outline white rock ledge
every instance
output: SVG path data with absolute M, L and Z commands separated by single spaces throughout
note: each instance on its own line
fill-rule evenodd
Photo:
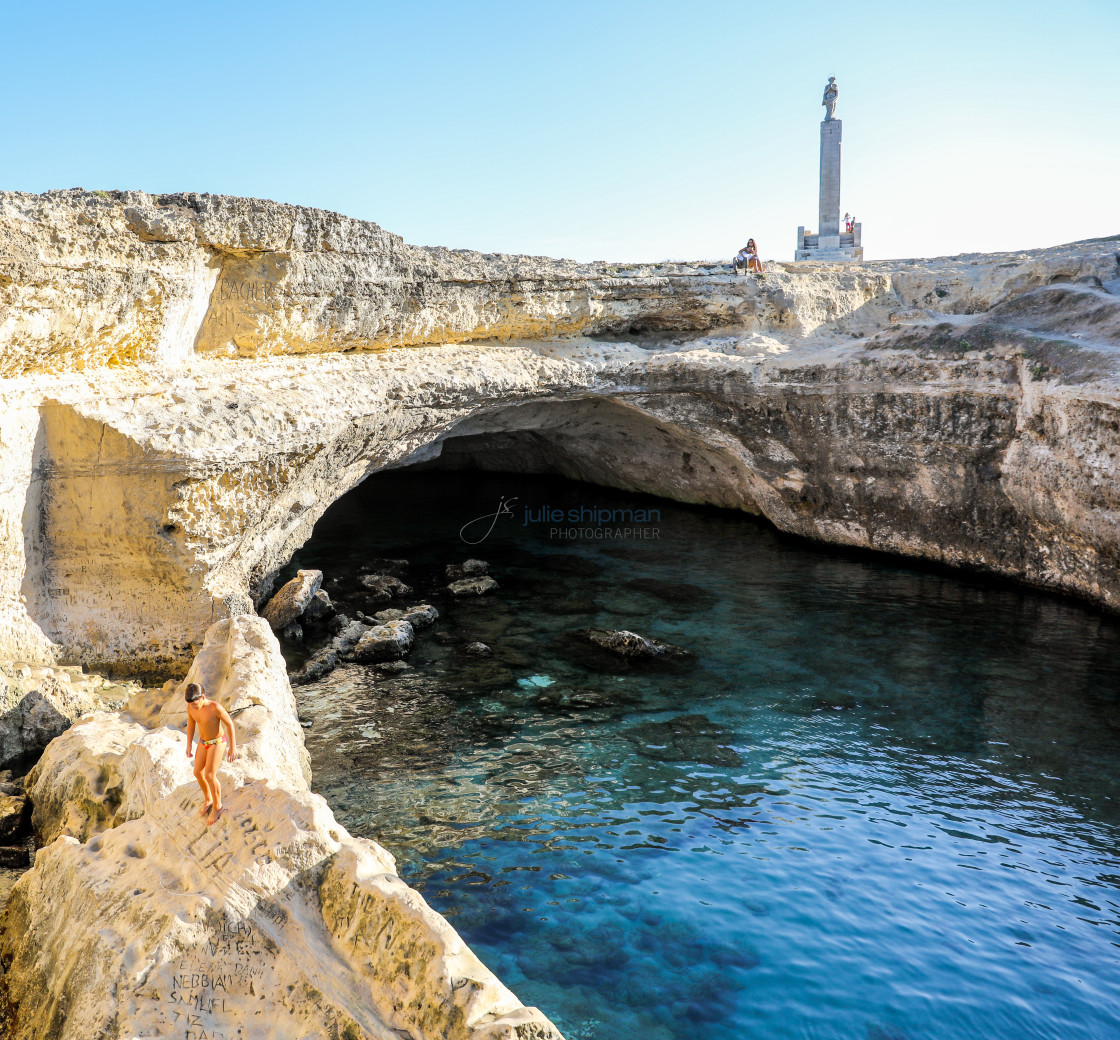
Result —
M 128 711 L 88 716 L 52 743 L 30 779 L 38 829 L 55 839 L 37 854 L 35 867 L 16 884 L 0 926 L 0 957 L 6 970 L 0 997 L 12 1040 L 179 1036 L 197 1040 L 340 1040 L 561 1040 L 558 1031 L 538 1009 L 524 1007 L 474 955 L 450 925 L 396 875 L 393 858 L 375 842 L 349 836 L 320 796 L 309 791 L 305 752 L 277 641 L 264 620 L 240 615 L 214 625 L 188 678 L 200 680 L 235 715 L 242 758 L 221 768 L 226 814 L 211 828 L 199 816 L 201 796 L 190 772 L 181 725 L 181 684 L 133 700 Z

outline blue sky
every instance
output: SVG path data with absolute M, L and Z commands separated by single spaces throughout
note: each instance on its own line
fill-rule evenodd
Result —
M 0 79 L 6 99 L 0 187 L 28 191 L 71 186 L 241 194 L 324 207 L 377 222 L 410 242 L 589 259 L 639 260 L 728 257 L 753 234 L 766 257 L 791 260 L 796 226 L 816 223 L 820 95 L 829 74 L 838 78 L 844 133 L 842 205 L 863 222 L 868 259 L 1018 249 L 1120 233 L 1120 0 L 884 2 L 646 2 L 290 3 L 8 5 L 0 38 Z

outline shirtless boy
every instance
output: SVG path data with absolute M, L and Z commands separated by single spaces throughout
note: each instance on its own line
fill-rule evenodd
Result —
M 226 758 L 232 763 L 237 757 L 234 727 L 231 717 L 223 706 L 207 698 L 201 684 L 189 683 L 185 690 L 188 718 L 186 756 L 191 757 L 195 726 L 199 731 L 199 741 L 194 758 L 194 774 L 204 796 L 205 804 L 199 815 L 206 817 L 208 826 L 218 821 L 223 812 L 221 785 L 216 774 L 221 757 L 222 743 L 227 744 Z M 219 731 L 224 725 L 228 737 L 223 737 Z

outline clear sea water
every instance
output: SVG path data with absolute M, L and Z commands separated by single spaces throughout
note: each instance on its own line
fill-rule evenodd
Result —
M 571 1040 L 682 1040 L 695 1037 L 902 1040 L 1120 1037 L 1120 623 L 1090 607 L 984 579 L 823 548 L 783 537 L 752 518 L 552 479 L 508 475 L 405 472 L 374 477 L 331 508 L 293 564 L 323 568 L 331 595 L 361 610 L 356 570 L 378 556 L 406 558 L 406 580 L 442 613 L 437 625 L 419 634 L 409 670 L 395 676 L 352 664 L 298 692 L 317 788 L 352 832 L 378 839 L 397 857 L 399 868 L 524 1002 L 540 1006 Z M 658 509 L 657 538 L 556 540 L 550 523 L 523 524 L 525 508 Z M 693 655 L 681 665 L 633 664 L 590 646 L 575 633 L 590 626 L 633 629 L 678 644 Z M 442 567 L 473 556 L 487 560 L 500 588 L 484 598 L 456 602 L 445 594 Z M 496 509 L 501 498 L 518 500 L 480 545 L 464 545 L 459 527 Z M 462 648 L 474 639 L 491 646 L 490 658 L 471 658 Z M 471 539 L 485 534 L 489 520 L 466 530 Z

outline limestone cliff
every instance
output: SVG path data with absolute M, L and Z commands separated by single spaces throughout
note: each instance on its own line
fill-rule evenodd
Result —
M 445 920 L 397 876 L 392 856 L 374 842 L 349 836 L 321 797 L 308 791 L 306 755 L 280 648 L 266 621 L 243 615 L 213 625 L 191 674 L 231 711 L 238 729 L 241 759 L 221 768 L 226 814 L 210 828 L 198 814 L 200 798 L 185 749 L 183 700 L 178 685 L 131 700 L 128 713 L 100 713 L 77 724 L 53 743 L 30 779 L 37 825 L 52 842 L 37 854 L 35 867 L 16 884 L 0 925 L 0 1023 L 14 1040 L 162 1036 L 291 1040 L 562 1040 L 538 1009 L 525 1007 L 480 962 Z
M 780 528 L 807 537 L 981 568 L 1118 607 L 1117 350 L 1120 345 L 1120 271 L 1116 238 L 1017 254 L 858 264 L 770 264 L 766 279 L 736 278 L 720 264 L 607 265 L 412 247 L 380 228 L 333 214 L 255 200 L 74 191 L 0 197 L 0 607 L 0 657 L 66 658 L 127 669 L 181 672 L 213 621 L 252 609 L 328 505 L 377 469 L 436 458 L 508 469 L 538 470 L 763 514 Z

